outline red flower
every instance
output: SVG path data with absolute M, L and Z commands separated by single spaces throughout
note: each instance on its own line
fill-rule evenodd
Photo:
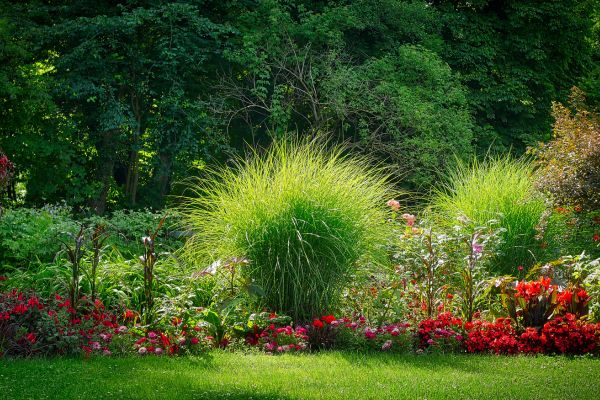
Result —
M 195 337 L 191 338 L 191 344 L 193 345 L 197 345 L 199 343 L 199 339 Z
M 593 236 L 593 240 L 596 241 L 600 241 L 600 235 L 596 234 Z
M 579 301 L 584 303 L 588 301 L 590 298 L 590 297 L 587 292 L 583 289 L 581 289 L 576 292 Z
M 26 305 L 22 304 L 18 304 L 13 308 L 12 313 L 17 314 L 21 314 L 21 315 L 27 312 L 28 308 Z
M 25 336 L 26 340 L 32 344 L 34 344 L 35 343 L 37 338 L 36 337 L 35 333 L 27 333 Z
M 133 318 L 135 317 L 135 313 L 131 310 L 127 309 L 124 314 L 124 318 L 126 319 Z
M 0 276 L 0 281 L 6 281 L 8 278 L 5 276 Z
M 452 295 L 454 294 L 448 293 L 447 292 L 446 298 L 450 300 L 453 299 L 454 296 Z
M 565 291 L 558 293 L 557 298 L 558 302 L 559 302 L 564 305 L 566 304 L 570 304 L 572 301 L 572 297 L 573 293 L 569 290 L 565 290 Z
M 315 328 L 320 329 L 324 327 L 324 326 L 323 322 L 320 321 L 322 320 L 316 319 L 314 320 L 313 320 L 312 324 Z
M 328 316 L 323 316 L 321 319 L 321 321 L 326 322 L 324 323 L 330 324 L 337 319 L 332 315 L 326 315 Z

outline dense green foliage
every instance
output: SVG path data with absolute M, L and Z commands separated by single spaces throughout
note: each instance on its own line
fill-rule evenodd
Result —
M 447 399 L 450 391 L 455 398 L 533 399 L 546 398 L 593 399 L 596 388 L 592 378 L 600 373 L 598 360 L 586 358 L 535 357 L 459 356 L 454 355 L 404 356 L 385 354 L 362 354 L 333 352 L 305 356 L 285 355 L 280 357 L 223 353 L 214 353 L 202 358 L 100 358 L 84 361 L 78 359 L 22 360 L 3 362 L 0 366 L 0 399 L 57 397 L 63 399 L 95 398 L 104 399 L 122 398 L 175 399 L 186 398 L 209 399 L 317 399 L 328 398 L 351 399 L 375 399 L 379 398 L 410 399 L 425 397 L 429 399 Z M 56 379 L 58 375 L 68 374 L 74 379 Z
M 299 144 L 280 142 L 271 147 L 264 155 L 256 155 L 249 160 L 238 160 L 235 168 L 223 168 L 198 182 L 198 187 L 192 189 L 199 195 L 189 199 L 183 212 L 186 223 L 195 233 L 186 244 L 188 260 L 227 263 L 234 257 L 246 257 L 250 263 L 242 269 L 265 293 L 265 300 L 269 309 L 283 312 L 296 318 L 309 318 L 331 308 L 358 263 L 377 262 L 385 259 L 386 228 L 384 204 L 389 195 L 389 186 L 381 172 L 369 167 L 369 159 L 344 156 L 340 148 L 328 150 L 325 146 L 314 142 Z
M 19 268 L 27 270 L 30 265 L 51 263 L 56 260 L 65 247 L 64 242 L 70 242 L 82 225 L 86 227 L 86 240 L 89 240 L 94 226 L 99 225 L 106 226 L 109 237 L 103 247 L 111 251 L 117 251 L 127 258 L 135 258 L 142 253 L 143 247 L 140 239 L 150 230 L 154 229 L 163 215 L 161 212 L 141 211 L 128 211 L 120 210 L 104 217 L 91 216 L 77 219 L 73 218 L 70 208 L 64 206 L 47 206 L 41 209 L 33 209 L 21 208 L 7 210 L 0 220 L 0 272 L 11 269 Z M 171 214 L 166 227 L 163 231 L 165 248 L 177 247 L 181 246 L 181 238 L 168 237 L 177 219 Z
M 528 1 L 363 1 L 328 0 L 319 2 L 274 0 L 246 2 L 136 0 L 127 2 L 30 0 L 21 2 L 0 1 L 0 146 L 17 166 L 17 175 L 8 193 L 13 201 L 39 205 L 64 199 L 72 206 L 91 206 L 99 213 L 128 206 L 163 205 L 175 182 L 189 174 L 190 167 L 228 158 L 230 151 L 244 151 L 246 144 L 265 144 L 284 132 L 297 131 L 304 135 L 329 134 L 336 140 L 349 140 L 356 152 L 367 152 L 395 167 L 405 178 L 404 185 L 413 188 L 429 187 L 442 169 L 455 163 L 451 153 L 464 160 L 488 150 L 503 151 L 510 147 L 519 154 L 527 146 L 550 136 L 550 101 L 564 101 L 572 84 L 579 84 L 595 105 L 598 97 L 598 1 L 564 0 L 532 4 Z

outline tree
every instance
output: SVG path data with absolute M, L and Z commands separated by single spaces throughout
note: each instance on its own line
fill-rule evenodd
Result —
M 146 193 L 156 190 L 161 194 L 166 194 L 178 153 L 185 147 L 198 152 L 198 148 L 222 140 L 204 128 L 200 94 L 206 91 L 220 46 L 220 39 L 228 30 L 204 17 L 196 1 L 169 2 L 137 1 L 121 4 L 103 1 L 82 1 L 16 6 L 11 9 L 15 17 L 26 22 L 20 35 L 27 37 L 35 50 L 34 60 L 44 60 L 48 67 L 53 101 L 65 121 L 58 131 L 51 132 L 50 136 L 68 136 L 71 144 L 83 146 L 76 159 L 87 161 L 85 178 L 92 181 L 91 189 L 83 198 L 100 213 L 104 212 L 108 201 L 124 201 L 130 205 L 136 205 L 141 180 L 147 188 Z M 172 130 L 174 115 L 185 129 Z M 47 127 L 38 125 L 38 129 L 46 131 Z
M 570 88 L 585 71 L 590 64 L 590 44 L 586 37 L 590 31 L 591 23 L 590 15 L 592 2 L 571 0 L 543 1 L 517 1 L 483 0 L 471 1 L 440 0 L 431 2 L 442 18 L 444 47 L 440 54 L 454 70 L 461 74 L 463 83 L 469 88 L 469 101 L 475 113 L 477 146 L 480 152 L 487 152 L 490 146 L 496 151 L 505 151 L 510 148 L 522 153 L 527 146 L 546 138 L 551 126 L 550 104 L 553 100 L 565 100 Z
M 324 8 L 322 13 L 310 13 L 277 1 L 262 1 L 257 8 L 240 17 L 240 44 L 226 54 L 233 68 L 223 77 L 216 93 L 216 111 L 225 117 L 229 128 L 247 127 L 252 144 L 293 131 L 306 135 L 329 134 L 342 141 L 349 140 L 357 151 L 368 152 L 393 165 L 399 165 L 406 177 L 406 182 L 413 187 L 432 184 L 434 175 L 455 159 L 446 155 L 454 153 L 467 158 L 471 152 L 472 124 L 464 90 L 450 69 L 435 53 L 424 46 L 436 43 L 434 33 L 418 31 L 415 20 L 428 21 L 432 18 L 424 4 L 389 1 L 380 4 L 365 2 Z M 365 55 L 359 48 L 368 41 L 374 44 Z M 414 20 L 406 24 L 406 11 Z

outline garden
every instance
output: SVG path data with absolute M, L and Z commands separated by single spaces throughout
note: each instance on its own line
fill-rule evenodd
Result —
M 350 398 L 594 398 L 600 374 L 600 122 L 598 84 L 600 11 L 595 2 L 562 2 L 555 8 L 518 2 L 500 12 L 488 1 L 449 6 L 448 2 L 325 2 L 321 5 L 269 1 L 226 6 L 178 2 L 108 5 L 101 1 L 85 10 L 71 3 L 10 5 L 1 2 L 0 35 L 7 40 L 0 57 L 9 56 L 0 71 L 4 124 L 0 129 L 0 399 L 158 398 L 259 399 Z M 467 55 L 500 54 L 492 63 L 521 58 L 510 45 L 478 54 L 480 45 L 460 36 L 469 20 L 487 42 L 534 43 L 520 28 L 537 20 L 537 12 L 556 22 L 561 35 L 578 32 L 579 59 L 559 53 L 580 74 L 569 80 L 550 67 L 539 86 L 519 73 L 497 86 L 488 82 L 498 71 L 468 70 Z M 521 73 L 543 74 L 523 61 Z M 409 26 L 409 20 L 433 23 L 431 28 Z M 514 32 L 497 28 L 505 18 Z

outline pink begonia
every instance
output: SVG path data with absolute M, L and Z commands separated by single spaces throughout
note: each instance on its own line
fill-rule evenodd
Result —
M 385 351 L 389 350 L 392 346 L 392 342 L 391 340 L 387 340 L 382 346 L 382 350 Z
M 394 211 L 398 211 L 400 208 L 400 204 L 397 200 L 391 199 L 386 203 L 388 207 L 389 207 Z
M 402 218 L 405 220 L 407 225 L 412 227 L 415 223 L 416 218 L 415 216 L 411 214 L 406 213 L 402 215 Z

